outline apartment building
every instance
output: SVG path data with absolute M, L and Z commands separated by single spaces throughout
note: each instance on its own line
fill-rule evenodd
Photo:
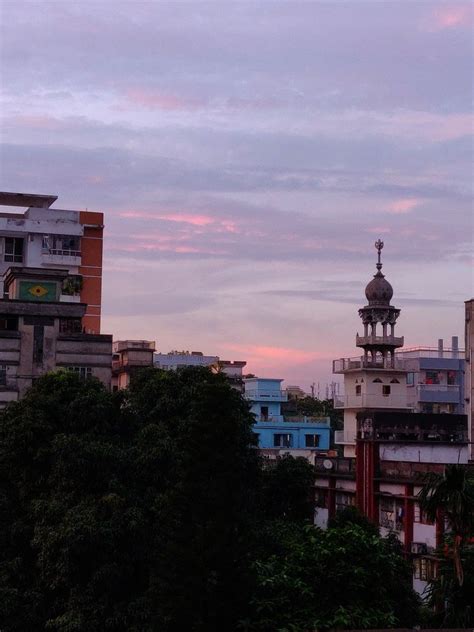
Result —
M 108 389 L 111 384 L 112 336 L 85 332 L 83 324 L 87 311 L 87 304 L 74 301 L 66 301 L 63 292 L 64 284 L 69 276 L 69 270 L 22 267 L 12 266 L 3 274 L 3 297 L 0 301 L 0 409 L 22 397 L 35 379 L 48 372 L 61 369 L 74 371 L 83 378 L 94 376 L 101 380 Z
M 397 361 L 407 372 L 407 395 L 408 405 L 415 412 L 450 414 L 450 413 L 463 414 L 465 405 L 464 388 L 465 351 L 459 348 L 457 336 L 452 336 L 451 348 L 445 348 L 443 339 L 438 339 L 438 348 L 421 347 L 399 350 L 396 355 Z
M 113 342 L 112 371 L 112 388 L 114 391 L 124 389 L 128 387 L 133 373 L 140 369 L 154 366 L 154 354 L 156 345 L 154 341 L 140 340 L 121 340 Z
M 258 446 L 263 455 L 273 459 L 286 454 L 304 457 L 313 463 L 316 454 L 330 450 L 330 419 L 325 417 L 321 418 L 298 416 L 287 416 L 282 414 L 281 405 L 288 400 L 288 393 L 281 388 L 282 379 L 260 378 L 245 378 L 244 383 L 244 397 L 249 403 L 251 412 L 255 418 L 253 429 L 258 441 Z
M 0 206 L 10 207 L 9 211 L 0 213 L 0 278 L 5 274 L 8 268 L 34 268 L 44 270 L 65 270 L 67 274 L 64 279 L 59 297 L 60 302 L 78 302 L 87 306 L 81 320 L 84 331 L 91 334 L 100 334 L 102 277 L 103 227 L 103 214 L 89 211 L 65 210 L 51 207 L 58 196 L 0 192 Z M 24 208 L 24 212 L 13 212 L 11 208 Z

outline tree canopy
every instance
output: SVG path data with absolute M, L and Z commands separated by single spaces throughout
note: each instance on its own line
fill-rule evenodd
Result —
M 223 375 L 203 368 L 190 368 L 171 373 L 152 368 L 137 373 L 128 390 L 110 394 L 96 379 L 81 380 L 75 373 L 59 372 L 39 379 L 23 399 L 0 413 L 0 619 L 3 632 L 158 632 L 237 630 L 306 632 L 313 627 L 381 625 L 409 623 L 416 605 L 406 564 L 393 545 L 353 518 L 324 532 L 311 525 L 314 471 L 306 461 L 287 457 L 270 466 L 262 461 L 255 446 L 249 405 Z

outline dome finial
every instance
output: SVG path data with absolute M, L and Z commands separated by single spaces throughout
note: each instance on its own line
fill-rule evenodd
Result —
M 375 242 L 375 248 L 377 249 L 378 253 L 378 261 L 376 265 L 378 271 L 379 270 L 380 271 L 382 267 L 381 258 L 381 250 L 382 250 L 384 246 L 384 242 L 379 239 Z

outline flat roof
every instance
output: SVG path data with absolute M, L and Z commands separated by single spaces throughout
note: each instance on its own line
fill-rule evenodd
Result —
M 35 194 L 12 192 L 0 192 L 0 205 L 5 206 L 29 207 L 48 208 L 58 199 L 58 196 L 53 195 Z

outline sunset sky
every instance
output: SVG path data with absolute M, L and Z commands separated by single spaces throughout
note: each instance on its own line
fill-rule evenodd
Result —
M 104 211 L 106 222 L 102 331 L 118 338 L 156 339 L 157 350 L 188 349 L 248 362 L 248 370 L 265 377 L 281 377 L 291 384 L 331 381 L 331 359 L 356 354 L 355 333 L 362 330 L 356 310 L 365 303 L 364 287 L 375 272 L 375 239 L 384 239 L 383 269 L 394 288 L 394 304 L 402 309 L 398 329 L 407 346 L 436 346 L 439 337 L 463 336 L 463 301 L 473 296 L 471 256 L 473 240 L 471 172 L 472 6 L 469 2 L 226 2 L 1 2 L 1 47 L 2 121 L 1 190 L 59 195 L 56 207 Z

